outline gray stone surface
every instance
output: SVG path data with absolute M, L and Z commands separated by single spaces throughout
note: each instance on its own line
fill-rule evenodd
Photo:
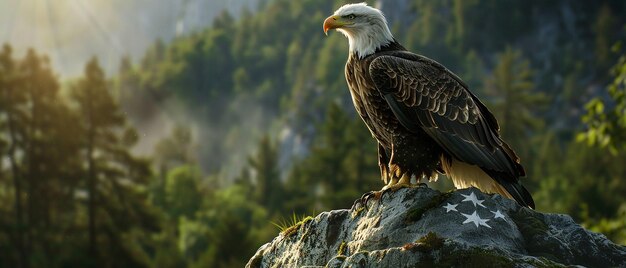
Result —
M 589 267 L 626 267 L 626 247 L 614 244 L 603 235 L 591 232 L 578 225 L 568 215 L 546 214 L 520 207 L 513 201 L 497 195 L 487 195 L 474 188 L 445 193 L 424 187 L 401 189 L 395 192 L 386 192 L 380 200 L 370 200 L 365 208 L 353 210 L 344 209 L 324 212 L 290 232 L 281 234 L 268 243 L 259 248 L 246 267 L 428 267 L 557 267 L 577 265 Z

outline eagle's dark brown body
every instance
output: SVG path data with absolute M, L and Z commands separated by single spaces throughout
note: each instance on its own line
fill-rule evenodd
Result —
M 376 52 L 361 59 L 354 53 L 349 56 L 345 70 L 345 74 L 356 110 L 379 143 L 379 163 L 384 182 L 406 176 L 414 176 L 418 179 L 435 177 L 438 172 L 452 172 L 454 168 L 476 169 L 470 172 L 483 174 L 489 180 L 487 188 L 505 194 L 526 206 L 535 207 L 531 196 L 519 182 L 519 177 L 524 176 L 524 169 L 519 163 L 519 159 L 513 151 L 499 136 L 499 127 L 495 118 L 458 77 L 436 62 L 424 57 L 408 52 L 395 41 L 380 48 Z M 467 186 L 477 186 L 478 181 L 466 183 Z
M 436 171 L 441 170 L 440 159 L 444 152 L 436 142 L 421 129 L 411 132 L 399 122 L 380 91 L 376 87 L 369 73 L 369 67 L 372 60 L 377 57 L 371 56 L 361 60 L 353 53 L 349 58 L 346 67 L 346 77 L 356 110 L 370 130 L 375 139 L 379 142 L 379 161 L 383 177 L 390 173 L 399 177 L 405 173 L 416 176 L 416 178 L 430 178 L 436 175 Z M 395 44 L 385 47 L 379 52 L 392 51 L 396 49 L 403 49 L 400 45 Z

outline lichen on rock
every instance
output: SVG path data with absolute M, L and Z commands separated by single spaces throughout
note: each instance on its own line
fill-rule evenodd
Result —
M 513 201 L 498 195 L 487 195 L 474 188 L 465 189 L 444 193 L 424 187 L 416 187 L 385 193 L 380 200 L 370 200 L 360 211 L 345 209 L 324 212 L 302 224 L 288 236 L 280 235 L 261 247 L 250 260 L 246 267 L 424 267 L 560 267 L 574 265 L 594 267 L 626 267 L 626 247 L 614 244 L 603 235 L 587 231 L 566 215 L 546 214 L 520 207 Z

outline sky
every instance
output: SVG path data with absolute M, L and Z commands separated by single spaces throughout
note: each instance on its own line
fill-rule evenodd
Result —
M 109 76 L 116 71 L 122 56 L 129 55 L 135 60 L 139 60 L 147 48 L 158 38 L 168 41 L 177 35 L 189 34 L 210 25 L 215 15 L 227 8 L 235 17 L 245 5 L 253 10 L 258 0 L 0 0 L 0 44 L 10 43 L 20 58 L 27 48 L 34 48 L 40 53 L 44 53 L 48 55 L 56 72 L 63 78 L 71 78 L 81 75 L 85 62 L 95 54 Z

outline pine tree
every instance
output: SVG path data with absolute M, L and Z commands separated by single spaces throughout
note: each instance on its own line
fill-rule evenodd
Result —
M 166 207 L 165 193 L 168 174 L 172 169 L 185 165 L 191 165 L 195 164 L 196 160 L 192 154 L 193 138 L 190 128 L 178 124 L 177 126 L 173 127 L 170 136 L 163 139 L 156 144 L 154 155 L 154 163 L 158 172 L 158 180 L 155 181 L 153 186 L 152 203 L 160 207 Z
M 107 138 L 114 138 L 114 134 L 109 130 L 113 127 L 117 127 L 123 124 L 123 119 L 113 108 L 113 101 L 108 92 L 103 71 L 100 68 L 96 59 L 91 59 L 85 68 L 85 77 L 78 82 L 72 93 L 72 97 L 78 104 L 81 116 L 80 120 L 85 130 L 85 137 L 82 137 L 86 160 L 86 173 L 88 200 L 88 224 L 89 250 L 93 258 L 97 258 L 96 245 L 96 241 L 97 193 L 97 181 L 101 172 L 96 165 L 97 161 L 96 146 L 99 145 L 106 146 L 107 142 Z
M 248 158 L 248 162 L 255 180 L 254 187 L 255 190 L 254 195 L 256 200 L 270 212 L 270 214 L 281 209 L 282 198 L 284 195 L 280 178 L 280 173 L 278 169 L 278 149 L 274 143 L 270 139 L 267 135 L 260 140 L 256 154 Z
M 59 84 L 46 57 L 38 55 L 30 49 L 23 60 L 15 61 L 11 59 L 9 46 L 5 46 L 0 60 L 3 70 L 0 102 L 1 112 L 6 120 L 8 143 L 6 153 L 8 157 L 13 181 L 15 213 L 18 259 L 15 263 L 21 267 L 32 265 L 38 266 L 58 260 L 58 246 L 61 242 L 54 233 L 70 224 L 65 217 L 74 213 L 72 203 L 76 183 L 77 157 L 78 143 L 73 137 L 81 131 L 74 125 L 75 117 L 58 94 Z M 38 258 L 27 258 L 31 254 Z
M 534 115 L 547 101 L 547 97 L 542 93 L 536 92 L 535 86 L 533 80 L 533 73 L 528 60 L 523 59 L 520 51 L 507 47 L 503 53 L 498 54 L 496 66 L 491 77 L 486 82 L 489 92 L 493 98 L 492 111 L 497 118 L 501 128 L 501 133 L 505 140 L 511 143 L 513 148 L 516 148 L 523 156 L 527 156 L 530 152 L 525 149 L 528 139 L 532 132 L 539 129 L 544 123 Z
M 114 266 L 134 264 L 137 260 L 125 250 L 121 236 L 136 227 L 148 232 L 157 228 L 157 222 L 153 217 L 144 192 L 139 190 L 146 186 L 151 175 L 148 161 L 134 156 L 128 151 L 138 140 L 137 133 L 126 125 L 125 118 L 111 95 L 103 72 L 95 58 L 87 62 L 84 75 L 72 89 L 71 97 L 77 104 L 78 113 L 80 117 L 78 121 L 83 129 L 80 139 L 84 161 L 87 199 L 88 227 L 88 247 L 93 261 L 105 261 Z M 110 255 L 105 260 L 99 257 L 105 255 Z
M 595 35 L 594 50 L 596 62 L 597 69 L 603 69 L 607 68 L 610 64 L 610 55 L 611 57 L 610 48 L 613 40 L 611 40 L 614 31 L 616 30 L 614 26 L 615 22 L 615 19 L 609 4 L 605 2 L 602 5 L 599 10 L 595 21 L 592 26 Z
M 196 213 L 200 208 L 202 204 L 202 199 L 203 193 L 200 188 L 201 173 L 197 167 L 188 165 L 175 168 L 168 172 L 165 184 L 165 209 L 173 221 L 177 223 L 179 218 L 184 217 L 188 219 L 194 219 Z
M 297 213 L 309 213 L 313 210 L 322 210 L 348 206 L 365 191 L 376 189 L 380 186 L 380 177 L 376 157 L 376 144 L 370 133 L 359 118 L 351 117 L 336 103 L 331 103 L 328 107 L 324 120 L 318 127 L 318 134 L 313 143 L 310 154 L 303 159 L 296 163 L 288 178 L 286 187 L 292 198 L 288 203 L 290 208 L 294 208 Z
M 21 146 L 21 134 L 18 126 L 20 119 L 26 115 L 20 108 L 25 101 L 24 91 L 17 89 L 17 65 L 12 56 L 12 48 L 5 44 L 0 55 L 0 114 L 4 121 L 2 125 L 3 130 L 7 132 L 6 150 L 2 151 L 9 161 L 10 171 L 13 184 L 16 242 L 16 248 L 18 255 L 15 262 L 17 267 L 27 267 L 28 254 L 25 243 L 25 236 L 26 224 L 24 216 L 23 197 L 23 178 L 21 175 L 21 169 L 17 159 L 17 152 L 19 146 Z

